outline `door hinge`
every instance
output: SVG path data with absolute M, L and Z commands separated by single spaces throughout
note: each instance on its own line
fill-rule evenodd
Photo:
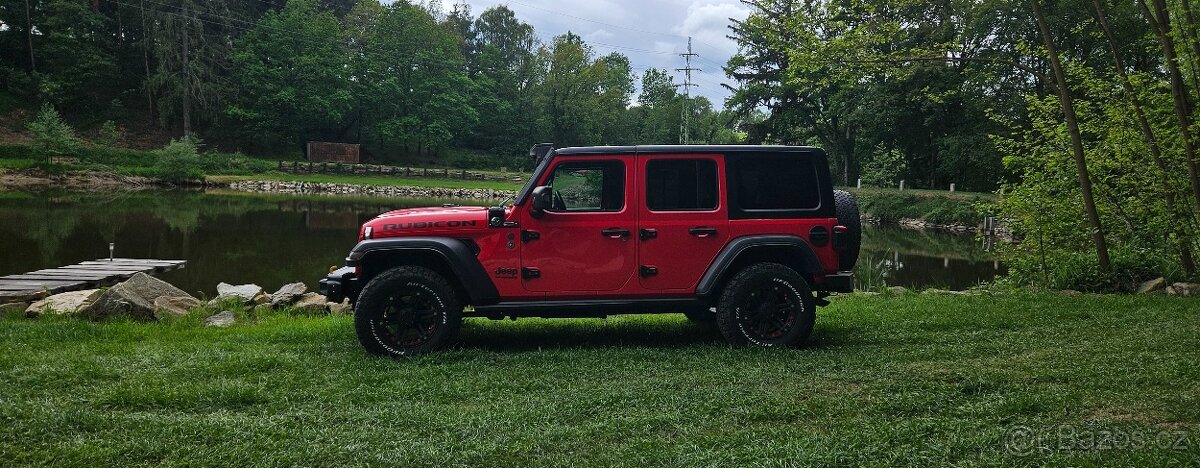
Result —
M 643 265 L 639 267 L 639 272 L 642 277 L 648 277 L 657 275 L 658 271 L 657 267 L 653 266 Z
M 541 276 L 540 270 L 536 268 L 522 267 L 522 277 L 525 279 L 531 279 L 540 278 Z
M 527 242 L 540 239 L 540 234 L 538 231 L 528 230 L 521 230 L 521 238 L 523 242 Z

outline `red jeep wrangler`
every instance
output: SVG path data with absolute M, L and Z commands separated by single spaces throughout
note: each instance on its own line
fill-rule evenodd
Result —
M 533 175 L 512 203 L 493 207 L 448 206 L 398 210 L 380 215 L 361 226 L 360 241 L 350 252 L 345 265 L 321 281 L 321 291 L 333 302 L 348 297 L 354 303 L 356 333 L 365 350 L 375 354 L 401 356 L 430 352 L 453 338 L 463 317 L 602 317 L 613 314 L 682 312 L 693 321 L 715 322 L 729 343 L 787 347 L 803 343 L 814 328 L 814 308 L 831 292 L 852 292 L 852 268 L 858 256 L 861 232 L 857 206 L 850 194 L 832 189 L 826 155 L 818 148 L 775 146 L 656 146 L 552 148 L 539 144 L 530 152 L 538 161 Z

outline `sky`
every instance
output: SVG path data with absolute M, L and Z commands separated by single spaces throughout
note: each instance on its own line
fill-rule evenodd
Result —
M 683 74 L 674 70 L 684 67 L 684 59 L 679 54 L 686 51 L 688 36 L 692 36 L 694 56 L 692 66 L 703 71 L 693 73 L 693 82 L 697 84 L 691 93 L 705 96 L 719 109 L 729 94 L 720 84 L 731 83 L 721 68 L 736 51 L 736 44 L 726 37 L 729 32 L 730 18 L 743 19 L 750 13 L 747 7 L 737 0 L 442 0 L 443 9 L 449 11 L 456 2 L 468 4 L 474 17 L 491 7 L 505 4 L 523 21 L 532 25 L 542 41 L 548 44 L 553 37 L 570 31 L 582 37 L 600 55 L 617 51 L 629 57 L 636 76 L 640 77 L 647 68 L 658 68 L 670 71 L 679 83 L 683 83 Z

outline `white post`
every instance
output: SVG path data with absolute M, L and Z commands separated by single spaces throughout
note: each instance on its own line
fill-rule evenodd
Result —
M 861 189 L 862 187 L 862 180 L 860 177 L 857 181 L 856 188 Z
M 111 263 L 114 259 L 115 243 L 109 243 L 110 261 Z
M 956 188 L 956 184 L 951 182 L 949 190 L 951 192 L 955 192 Z
M 904 190 L 905 184 L 905 180 L 900 180 L 899 186 L 899 190 Z

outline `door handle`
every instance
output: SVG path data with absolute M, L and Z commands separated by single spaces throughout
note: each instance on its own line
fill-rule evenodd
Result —
M 688 230 L 689 234 L 700 238 L 704 238 L 716 235 L 718 232 L 716 228 L 706 227 L 693 227 Z
M 653 228 L 642 228 L 639 232 L 639 236 L 641 240 L 646 240 L 653 239 L 657 237 L 657 230 Z
M 625 239 L 630 235 L 630 231 L 628 229 L 620 228 L 609 228 L 601 230 L 601 234 L 606 237 L 614 239 Z

